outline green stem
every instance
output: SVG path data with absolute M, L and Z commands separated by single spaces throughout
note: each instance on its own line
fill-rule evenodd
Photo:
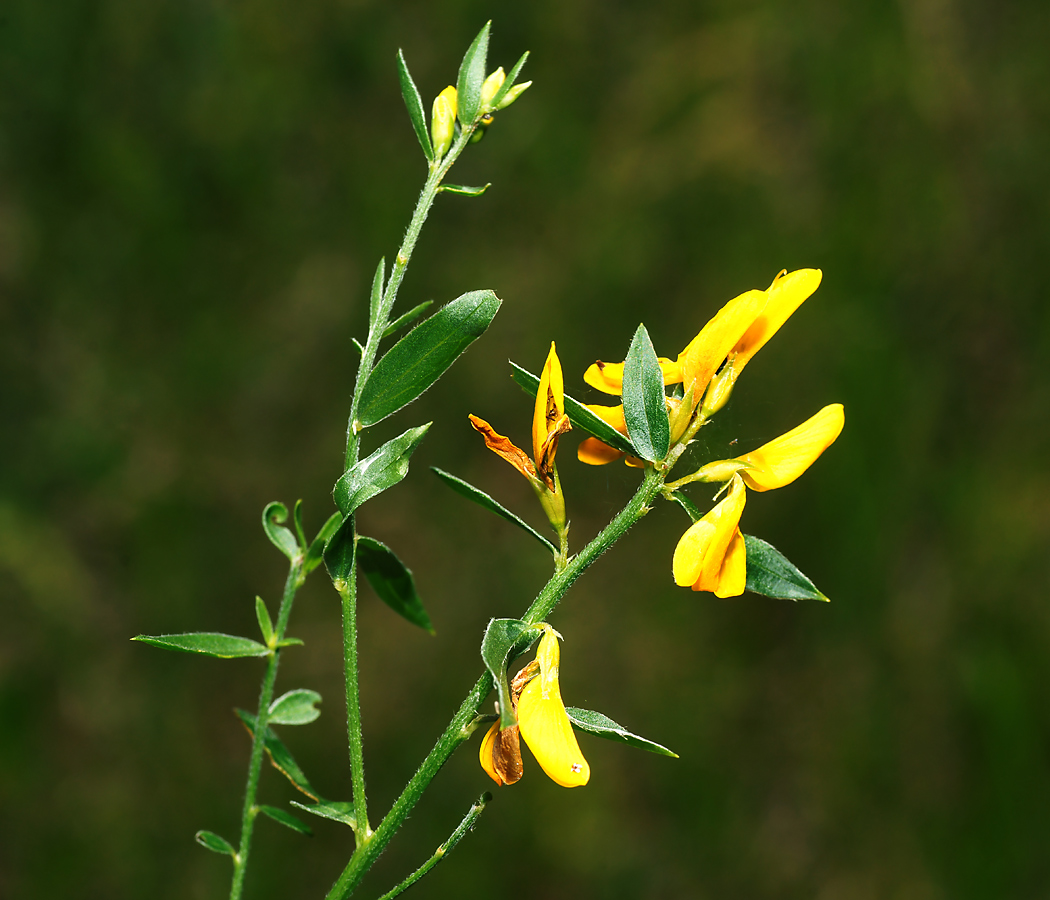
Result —
M 445 730 L 390 810 L 367 841 L 360 844 L 337 881 L 327 895 L 327 900 L 340 900 L 349 896 L 387 845 L 440 769 L 460 744 L 469 739 L 477 710 L 493 688 L 492 676 L 486 671 L 474 685 Z M 529 623 L 539 623 L 547 618 L 579 576 L 649 511 L 650 505 L 659 493 L 663 482 L 663 475 L 650 467 L 636 493 L 620 513 L 576 556 L 562 569 L 556 571 L 522 618 Z
M 290 567 L 285 585 L 275 631 L 275 648 L 271 651 L 261 688 L 243 808 L 239 849 L 235 858 L 230 900 L 237 900 L 241 897 L 248 861 L 254 822 L 257 812 L 255 801 L 261 770 L 270 705 L 273 699 L 274 686 L 279 663 L 280 650 L 276 648 L 284 636 L 296 592 L 304 580 L 302 558 L 298 557 Z
M 356 541 L 349 575 L 339 590 L 342 605 L 343 645 L 348 742 L 351 767 L 352 793 L 356 824 L 355 833 L 358 844 L 368 840 L 371 834 L 368 818 L 363 755 L 363 733 L 361 720 L 357 652 L 357 631 L 356 610 L 357 592 L 356 569 Z

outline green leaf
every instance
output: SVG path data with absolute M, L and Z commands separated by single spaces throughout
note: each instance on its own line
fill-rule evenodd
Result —
M 316 802 L 325 802 L 319 794 L 312 786 L 299 766 L 283 743 L 267 725 L 264 736 L 264 747 L 274 767 L 284 775 L 292 785 Z M 254 736 L 256 721 L 256 716 L 242 709 L 235 709 L 236 714 L 246 726 L 250 734 Z
M 379 262 L 373 280 L 370 296 L 370 307 L 369 322 L 370 330 L 374 327 L 382 299 L 385 276 L 385 256 Z M 363 347 L 356 341 L 359 351 L 363 353 Z
M 343 823 L 356 830 L 356 820 L 353 814 L 353 803 L 341 801 L 325 801 L 315 804 L 305 804 L 295 801 L 290 801 L 291 805 L 323 818 Z
M 281 525 L 288 519 L 288 508 L 282 503 L 274 501 L 268 504 L 263 511 L 262 518 L 263 527 L 272 543 L 287 557 L 291 560 L 295 560 L 301 550 L 297 540 L 290 530 Z
M 372 497 L 400 482 L 407 474 L 411 455 L 425 435 L 431 423 L 407 431 L 383 445 L 369 456 L 358 462 L 341 476 L 334 487 L 333 494 L 336 504 L 345 517 L 349 517 L 360 505 Z
M 225 854 L 235 858 L 237 854 L 233 846 L 227 841 L 219 835 L 213 832 L 204 830 L 198 830 L 195 835 L 195 840 L 204 847 L 214 852 L 221 854 Z
M 457 100 L 459 121 L 466 127 L 470 127 L 477 117 L 480 109 L 481 89 L 486 76 L 486 64 L 491 21 L 486 23 L 472 43 L 465 54 L 460 67 L 457 84 Z
M 417 305 L 388 325 L 384 330 L 382 337 L 387 337 L 395 333 L 401 328 L 409 324 L 421 315 L 427 308 L 433 304 L 433 300 L 427 300 Z
M 671 494 L 671 499 L 684 509 L 694 523 L 698 521 L 702 518 L 703 514 L 695 504 L 680 491 Z
M 273 640 L 274 636 L 273 624 L 265 603 L 260 596 L 256 597 L 255 607 L 257 618 L 264 642 L 268 647 Z
M 267 647 L 251 639 L 219 633 L 202 632 L 152 636 L 139 635 L 131 639 L 161 648 L 201 654 L 221 658 L 259 657 L 268 655 L 270 651 Z
M 399 48 L 397 56 L 397 66 L 401 90 L 412 124 L 424 153 L 429 162 L 434 160 L 434 153 L 426 124 L 424 110 L 419 92 L 410 74 L 402 52 Z
M 417 593 L 412 573 L 389 547 L 377 540 L 362 535 L 357 537 L 357 552 L 360 567 L 376 594 L 392 609 L 410 622 L 434 634 L 432 623 Z
M 830 599 L 817 589 L 814 584 L 777 550 L 765 541 L 750 535 L 744 535 L 746 555 L 746 589 L 752 592 L 775 598 L 796 600 L 803 599 L 814 599 L 826 601 Z
M 491 619 L 486 629 L 481 648 L 481 656 L 497 687 L 500 705 L 501 728 L 513 727 L 517 722 L 513 709 L 507 671 L 508 662 L 512 652 L 520 653 L 534 640 L 539 637 L 539 628 L 516 619 Z
M 490 104 L 493 109 L 497 108 L 499 104 L 514 85 L 518 76 L 526 61 L 529 55 L 529 51 L 526 51 L 517 62 L 507 75 L 503 84 L 494 96 Z
M 287 638 L 287 637 L 277 642 L 277 648 L 284 648 L 290 646 L 301 646 L 305 644 L 301 639 L 293 638 Z
M 329 540 L 335 533 L 343 522 L 343 517 L 340 511 L 332 514 L 322 527 L 308 549 L 304 559 L 303 570 L 305 574 L 309 574 L 319 565 L 323 558 L 325 546 Z
M 320 710 L 315 707 L 322 699 L 320 694 L 314 691 L 305 689 L 295 689 L 284 694 L 270 703 L 268 719 L 271 724 L 296 725 L 307 724 L 317 719 L 320 715 Z
M 298 499 L 293 508 L 293 520 L 298 544 L 300 548 L 305 549 L 308 545 L 303 528 L 301 511 L 302 505 L 302 500 Z
M 465 481 L 437 467 L 431 466 L 432 471 L 456 492 L 482 507 L 490 511 L 521 528 L 541 543 L 557 558 L 559 552 L 550 541 L 519 517 L 504 507 L 489 495 Z
M 469 186 L 449 184 L 443 184 L 440 189 L 443 192 L 447 192 L 453 194 L 474 197 L 482 195 L 491 186 L 491 182 L 481 186 Z
M 363 390 L 357 416 L 363 427 L 373 425 L 407 405 L 427 390 L 488 327 L 502 303 L 490 289 L 464 294 L 418 325 L 393 346 L 374 367 Z
M 633 338 L 624 365 L 622 396 L 625 419 L 629 436 L 641 457 L 652 462 L 663 460 L 669 449 L 670 431 L 662 373 L 654 348 L 644 325 L 640 324 Z
M 309 827 L 294 815 L 286 811 L 276 807 L 265 805 L 258 805 L 256 809 L 275 821 L 295 831 L 308 836 L 312 836 L 313 832 Z
M 353 516 L 347 516 L 336 531 L 327 542 L 323 554 L 326 567 L 335 586 L 339 591 L 353 576 L 355 561 L 354 522 Z
M 678 754 L 659 744 L 631 733 L 610 718 L 598 712 L 571 707 L 566 707 L 566 712 L 571 723 L 581 730 L 597 736 L 662 755 L 678 758 Z
M 625 453 L 635 456 L 640 455 L 630 441 L 589 410 L 583 404 L 566 394 L 564 398 L 565 410 L 574 426 L 581 428 L 605 443 Z M 535 398 L 539 387 L 539 378 L 511 361 L 512 371 L 512 379 L 530 396 Z

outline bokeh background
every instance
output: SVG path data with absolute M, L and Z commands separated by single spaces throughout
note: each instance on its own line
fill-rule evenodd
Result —
M 539 525 L 529 488 L 468 429 L 468 411 L 526 441 L 531 404 L 509 379 L 508 356 L 536 371 L 556 338 L 571 392 L 592 399 L 579 376 L 594 358 L 621 359 L 639 319 L 672 357 L 724 301 L 787 268 L 822 267 L 824 284 L 751 365 L 703 448 L 754 447 L 836 400 L 848 410 L 844 435 L 798 483 L 749 500 L 744 527 L 777 545 L 833 599 L 829 605 L 694 594 L 672 586 L 669 559 L 686 518 L 664 503 L 580 581 L 554 621 L 565 636 L 562 689 L 569 703 L 598 709 L 681 753 L 677 762 L 585 737 L 592 785 L 570 793 L 551 784 L 528 757 L 521 784 L 500 790 L 475 833 L 416 892 L 419 897 L 669 898 L 1037 898 L 1050 896 L 1050 554 L 1050 321 L 1045 277 L 1050 253 L 1050 6 L 965 0 L 625 3 L 565 0 L 518 4 L 352 0 L 6 0 L 0 8 L 0 778 L 0 897 L 211 898 L 227 895 L 229 863 L 192 842 L 199 827 L 235 838 L 249 743 L 231 708 L 254 706 L 261 663 L 199 659 L 129 643 L 131 635 L 203 629 L 254 635 L 253 596 L 276 604 L 285 566 L 257 524 L 265 502 L 302 498 L 311 531 L 329 515 L 371 274 L 379 257 L 393 254 L 426 171 L 398 92 L 393 56 L 402 46 L 427 103 L 449 81 L 477 28 L 494 17 L 491 63 L 508 66 L 527 48 L 533 88 L 457 166 L 452 181 L 494 184 L 482 199 L 440 198 L 402 289 L 402 308 L 490 286 L 506 301 L 488 334 L 419 402 L 376 430 L 375 440 L 433 418 L 408 480 L 361 511 L 361 529 L 391 543 L 414 570 L 438 637 L 411 628 L 364 590 L 362 656 L 368 775 L 375 816 L 389 804 L 478 672 L 477 645 L 488 617 L 520 615 L 550 566 L 530 539 L 450 493 L 427 470 L 437 464 L 480 485 Z M 326 697 L 320 721 L 282 735 L 323 792 L 348 798 L 336 598 L 320 571 L 300 594 L 290 630 L 307 644 L 284 655 L 278 688 L 313 687 Z M 319 819 L 309 840 L 261 819 L 248 897 L 321 897 L 348 857 L 350 833 Z M 452 760 L 361 891 L 376 897 L 429 855 L 487 784 L 471 744 Z M 576 541 L 587 539 L 629 495 L 637 475 L 622 465 L 590 470 L 574 461 L 572 436 L 560 455 Z M 295 793 L 267 768 L 260 798 L 284 805 Z

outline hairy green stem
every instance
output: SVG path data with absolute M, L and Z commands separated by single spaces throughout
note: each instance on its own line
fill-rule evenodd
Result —
M 368 840 L 371 833 L 368 820 L 363 753 L 363 733 L 361 720 L 357 652 L 357 562 L 355 541 L 353 561 L 346 582 L 339 587 L 342 609 L 344 667 L 348 741 L 351 766 L 352 794 L 356 824 L 355 833 L 358 844 Z
M 392 838 L 440 769 L 460 744 L 469 739 L 477 710 L 493 688 L 492 676 L 486 671 L 471 689 L 447 727 L 394 804 L 367 841 L 360 843 L 343 872 L 327 895 L 327 900 L 342 900 L 350 895 Z M 663 475 L 652 468 L 648 468 L 642 483 L 626 506 L 581 552 L 555 573 L 538 595 L 522 618 L 529 623 L 539 623 L 547 618 L 579 576 L 649 511 L 650 505 L 659 493 L 663 482 Z
M 240 843 L 234 862 L 234 870 L 229 900 L 237 900 L 241 897 L 248 861 L 254 821 L 258 811 L 255 802 L 261 770 L 270 705 L 273 699 L 274 686 L 279 663 L 279 645 L 284 636 L 296 592 L 304 580 L 303 561 L 301 556 L 292 561 L 286 581 L 275 631 L 275 641 L 268 659 L 266 672 L 261 687 L 242 815 Z

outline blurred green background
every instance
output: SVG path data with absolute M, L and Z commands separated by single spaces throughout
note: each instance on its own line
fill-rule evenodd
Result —
M 257 524 L 266 501 L 303 499 L 310 531 L 330 514 L 368 285 L 378 257 L 392 257 L 426 171 L 398 92 L 393 56 L 402 46 L 426 103 L 453 78 L 462 52 L 486 18 L 495 18 L 490 62 L 508 66 L 527 48 L 534 86 L 457 165 L 452 181 L 494 184 L 482 199 L 439 198 L 402 290 L 401 308 L 491 286 L 506 302 L 488 334 L 419 402 L 376 430 L 374 441 L 433 418 L 408 480 L 361 511 L 361 529 L 392 544 L 413 569 L 439 634 L 429 638 L 363 592 L 362 678 L 370 798 L 377 813 L 389 804 L 479 671 L 478 644 L 488 617 L 520 615 L 550 565 L 530 540 L 452 494 L 427 471 L 436 464 L 479 484 L 538 525 L 542 521 L 526 483 L 484 447 L 465 419 L 471 411 L 525 442 L 531 404 L 509 379 L 508 356 L 535 371 L 556 338 L 570 392 L 595 400 L 580 378 L 589 361 L 621 359 L 640 319 L 662 354 L 674 356 L 723 302 L 786 268 L 822 267 L 824 284 L 749 367 L 704 448 L 755 447 L 833 401 L 847 406 L 844 435 L 796 485 L 749 499 L 744 526 L 779 547 L 833 599 L 829 605 L 694 594 L 672 586 L 669 559 L 686 517 L 664 503 L 580 581 L 553 622 L 564 634 L 562 689 L 568 703 L 597 709 L 680 752 L 676 762 L 584 736 L 592 784 L 572 792 L 554 786 L 527 757 L 525 780 L 498 793 L 475 833 L 416 892 L 419 897 L 594 898 L 813 898 L 833 900 L 1050 897 L 1049 338 L 1045 266 L 1050 258 L 1050 6 L 1041 2 L 550 2 L 502 5 L 358 0 L 6 0 L 0 8 L 0 711 L 0 897 L 216 898 L 228 893 L 229 862 L 193 844 L 198 827 L 235 839 L 249 742 L 230 710 L 255 704 L 261 663 L 199 659 L 129 643 L 130 635 L 202 629 L 254 635 L 254 594 L 276 606 L 285 565 Z M 326 697 L 320 721 L 282 734 L 322 792 L 348 798 L 336 597 L 319 572 L 300 595 L 290 630 L 307 644 L 285 655 L 277 688 L 314 687 Z M 349 855 L 349 832 L 318 819 L 312 841 L 261 820 L 248 897 L 321 897 Z M 375 897 L 428 856 L 488 784 L 473 743 L 455 756 L 360 892 Z M 570 436 L 561 463 L 577 547 L 630 495 L 636 472 L 578 465 Z M 282 805 L 295 793 L 267 768 L 260 799 Z

